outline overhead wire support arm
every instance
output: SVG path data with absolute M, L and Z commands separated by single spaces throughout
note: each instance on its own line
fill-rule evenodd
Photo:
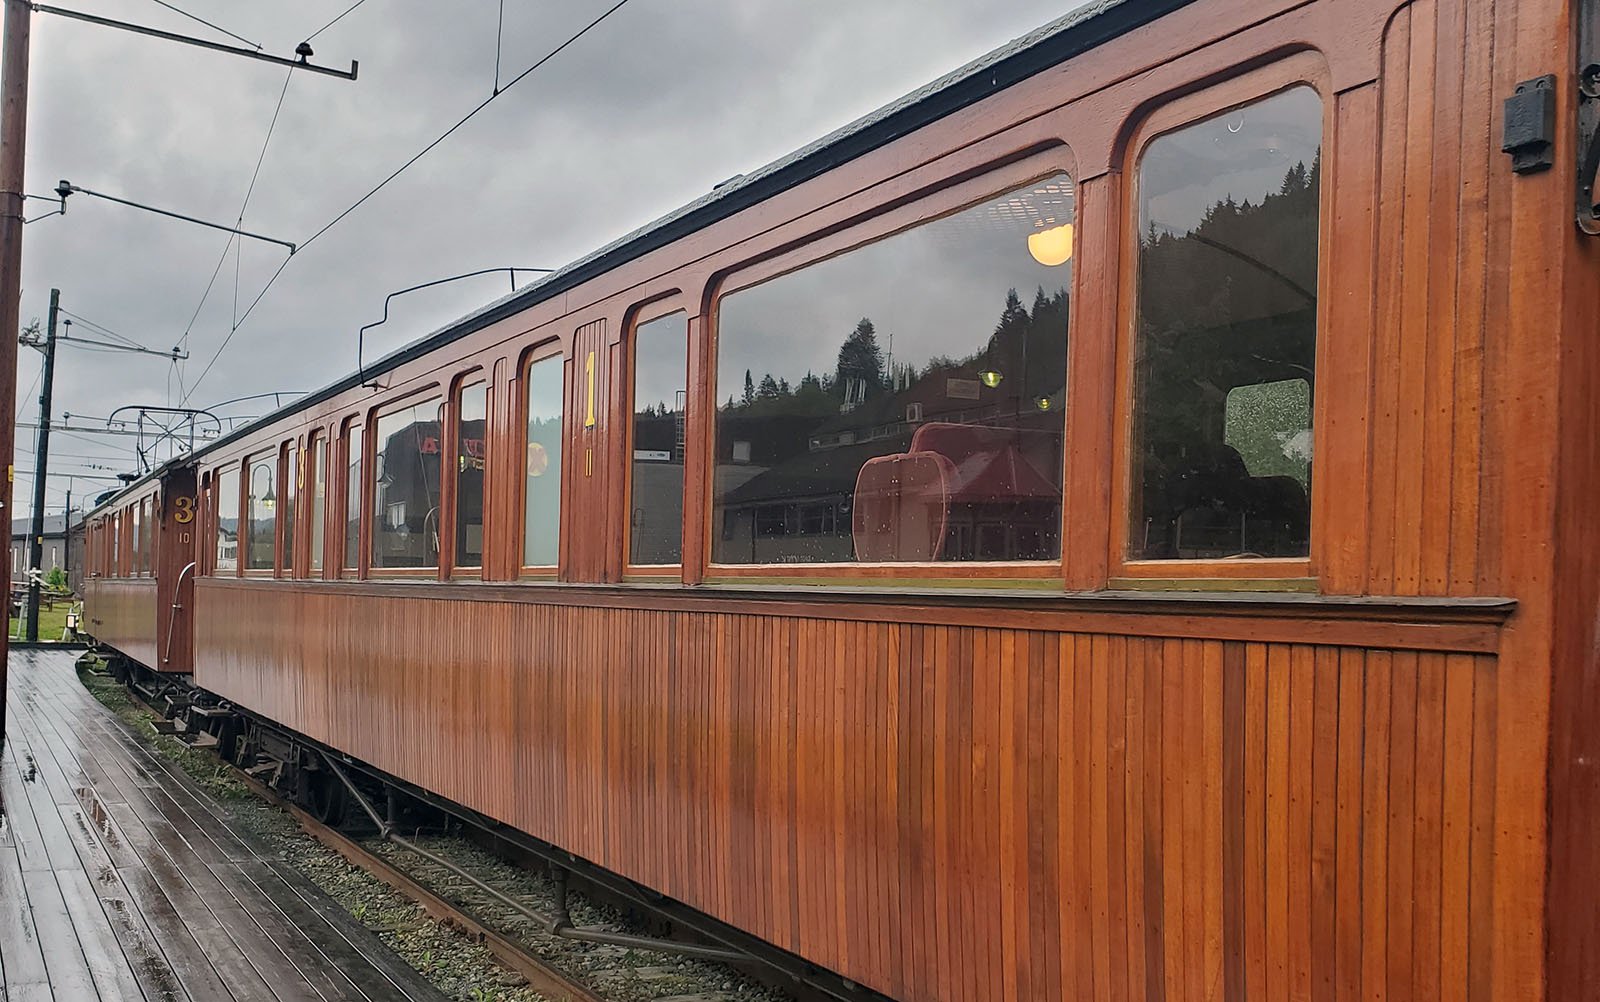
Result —
M 196 218 L 191 216 L 135 202 L 84 188 L 63 180 L 58 184 L 57 193 L 61 196 L 64 210 L 66 196 L 71 194 L 80 193 L 105 200 L 222 231 L 287 247 L 292 257 L 298 248 L 295 243 Z
M 88 345 L 111 350 L 150 355 L 162 358 L 181 361 L 189 358 L 188 353 L 174 349 L 170 351 L 162 351 L 145 348 L 140 346 L 120 344 L 113 342 L 74 337 L 65 335 L 57 335 L 58 342 Z
M 556 269 L 541 268 L 497 267 L 469 272 L 429 281 L 389 293 L 385 298 L 382 318 L 360 328 L 358 332 L 358 376 L 363 387 L 379 389 L 376 383 L 368 383 L 365 377 L 364 362 L 364 335 L 369 329 L 386 323 L 389 318 L 389 308 L 393 298 L 413 292 L 469 278 L 490 274 L 509 273 L 512 293 L 516 291 L 516 276 L 517 272 L 548 274 Z
M 31 9 L 38 12 L 57 15 L 101 26 L 113 28 L 263 61 L 297 68 L 353 81 L 357 79 L 358 61 L 352 60 L 348 71 L 312 64 L 308 60 L 313 53 L 308 43 L 302 42 L 296 51 L 296 58 L 278 56 L 250 49 L 90 14 L 43 4 L 31 4 Z

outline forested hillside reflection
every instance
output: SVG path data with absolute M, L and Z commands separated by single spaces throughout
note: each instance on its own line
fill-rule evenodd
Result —
M 1137 558 L 1303 556 L 1308 552 L 1312 398 L 1316 334 L 1321 103 L 1314 90 L 1298 88 L 1162 137 L 1149 146 L 1140 167 L 1141 232 L 1138 273 L 1135 494 L 1130 555 Z
M 720 310 L 715 560 L 724 563 L 819 562 L 861 560 L 1041 560 L 1059 556 L 1060 487 L 1070 264 L 1044 265 L 1030 255 L 1028 235 L 1053 230 L 1070 240 L 1072 183 L 1060 176 L 725 298 Z

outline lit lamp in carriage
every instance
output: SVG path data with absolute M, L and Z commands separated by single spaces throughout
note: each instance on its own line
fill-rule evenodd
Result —
M 1036 231 L 1029 234 L 1027 241 L 1030 254 L 1037 262 L 1048 267 L 1060 266 L 1070 260 L 1073 254 L 1075 233 L 1073 224 L 1066 223 L 1060 225 Z

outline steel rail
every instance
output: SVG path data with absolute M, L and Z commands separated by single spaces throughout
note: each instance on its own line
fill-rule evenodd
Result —
M 243 771 L 234 769 L 235 777 L 259 797 L 287 811 L 306 833 L 356 867 L 366 871 L 415 903 L 437 921 L 455 926 L 485 946 L 498 963 L 525 978 L 536 991 L 552 999 L 569 999 L 573 1002 L 609 1002 L 601 996 L 548 964 L 510 938 L 490 928 L 478 919 L 425 886 L 401 869 L 351 838 L 328 826 Z

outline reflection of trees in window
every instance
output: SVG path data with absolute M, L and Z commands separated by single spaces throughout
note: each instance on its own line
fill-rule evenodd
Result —
M 1310 418 L 1315 350 L 1321 101 L 1310 88 L 1298 88 L 1158 138 L 1147 147 L 1140 166 L 1141 237 L 1139 246 L 1135 390 L 1135 489 L 1130 557 L 1147 559 L 1237 556 L 1304 556 L 1309 548 Z
M 633 335 L 634 407 L 630 492 L 629 563 L 633 565 L 669 565 L 681 562 L 684 471 L 686 436 L 687 317 L 679 312 L 638 325 Z M 768 400 L 788 390 L 769 375 L 762 383 L 761 395 Z M 757 397 L 753 382 L 748 386 L 751 402 Z
M 726 563 L 934 560 L 1046 560 L 1058 557 L 1070 268 L 1044 265 L 1030 255 L 1029 236 L 1072 221 L 1071 182 L 1060 175 L 724 298 L 718 312 L 719 373 L 716 454 L 714 561 Z

